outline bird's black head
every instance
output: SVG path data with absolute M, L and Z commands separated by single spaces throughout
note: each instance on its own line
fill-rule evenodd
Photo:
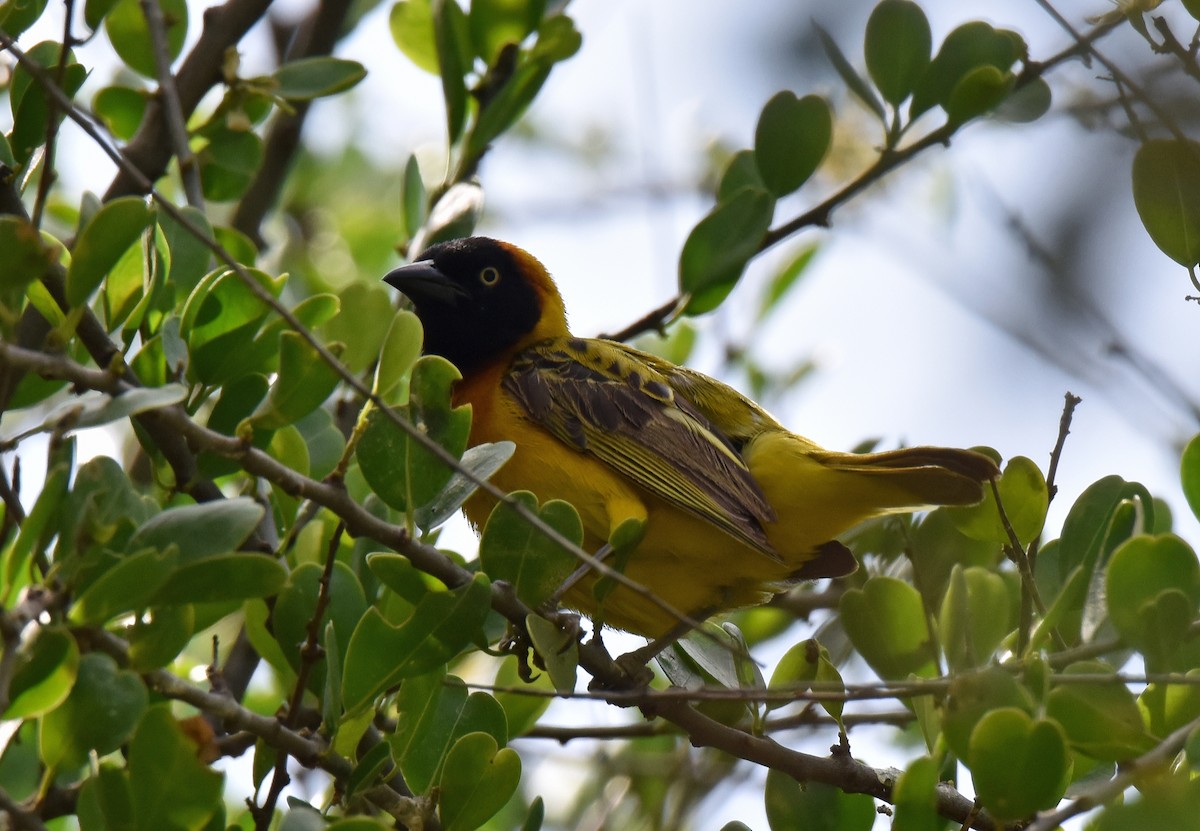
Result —
M 554 297 L 561 316 L 561 301 L 546 271 L 533 257 L 511 245 L 485 237 L 472 237 L 431 246 L 414 263 L 392 270 L 382 279 L 411 299 L 425 332 L 425 353 L 445 356 L 466 375 L 528 343 L 534 331 L 552 324 L 542 320 L 548 291 Z

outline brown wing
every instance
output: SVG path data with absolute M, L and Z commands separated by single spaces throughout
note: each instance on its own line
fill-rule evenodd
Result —
M 775 560 L 779 558 L 767 542 L 762 523 L 775 520 L 774 512 L 731 442 L 686 398 L 676 393 L 663 375 L 633 352 L 601 340 L 559 339 L 537 345 L 519 354 L 502 384 L 522 406 L 530 418 L 566 444 L 596 457 L 651 493 L 703 519 Z

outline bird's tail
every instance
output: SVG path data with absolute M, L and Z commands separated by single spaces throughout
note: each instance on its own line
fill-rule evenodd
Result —
M 813 453 L 814 459 L 831 470 L 887 480 L 887 492 L 894 493 L 894 504 L 879 504 L 877 508 L 896 511 L 913 510 L 927 507 L 975 504 L 983 498 L 985 484 L 998 476 L 1000 472 L 992 459 L 975 451 L 936 447 L 912 447 L 876 453 L 860 454 L 821 451 Z

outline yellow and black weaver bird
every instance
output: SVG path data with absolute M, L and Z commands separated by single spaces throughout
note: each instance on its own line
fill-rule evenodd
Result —
M 999 473 L 991 458 L 966 450 L 922 446 L 866 455 L 829 451 L 787 430 L 755 403 L 719 381 L 617 342 L 574 337 L 568 329 L 563 300 L 547 270 L 530 254 L 506 242 L 476 236 L 429 247 L 417 262 L 393 270 L 383 279 L 411 299 L 425 332 L 424 352 L 448 358 L 461 372 L 453 403 L 473 406 L 470 445 L 509 439 L 517 445 L 514 455 L 492 480 L 502 491 L 530 490 L 542 501 L 564 498 L 581 512 L 587 551 L 598 551 L 618 529 L 640 529 L 641 535 L 628 559 L 624 574 L 684 613 L 701 618 L 718 611 L 758 604 L 800 580 L 847 574 L 855 569 L 854 557 L 834 538 L 862 521 L 882 514 L 980 502 L 984 484 Z M 659 607 L 621 585 L 606 595 L 600 611 L 592 590 L 598 576 L 591 572 L 575 583 L 562 598 L 568 607 L 602 618 L 608 625 L 656 638 L 674 631 L 679 622 Z M 485 523 L 497 500 L 480 490 L 463 507 L 476 529 Z

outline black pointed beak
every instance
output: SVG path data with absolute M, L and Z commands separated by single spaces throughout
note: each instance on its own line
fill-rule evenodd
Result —
M 395 269 L 384 276 L 383 281 L 395 288 L 408 297 L 419 307 L 424 301 L 445 305 L 456 305 L 467 293 L 454 281 L 437 269 L 432 260 L 421 260 Z

